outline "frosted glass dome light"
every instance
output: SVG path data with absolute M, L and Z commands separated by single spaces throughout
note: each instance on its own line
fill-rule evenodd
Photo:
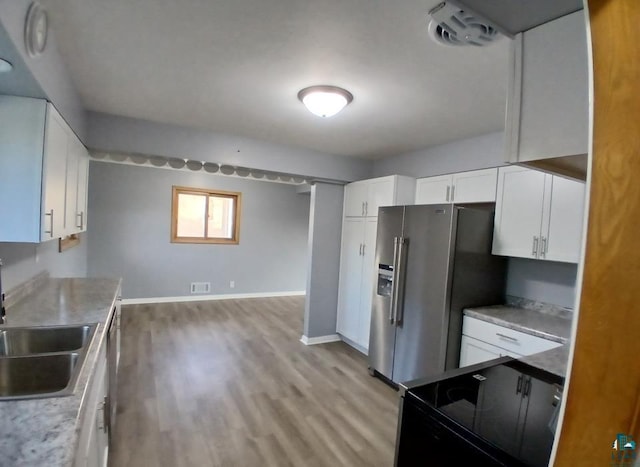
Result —
M 298 97 L 312 114 L 325 118 L 333 116 L 340 112 L 343 108 L 353 100 L 353 96 L 350 92 L 338 87 L 321 85 L 323 86 L 313 86 L 303 89 L 298 93 Z

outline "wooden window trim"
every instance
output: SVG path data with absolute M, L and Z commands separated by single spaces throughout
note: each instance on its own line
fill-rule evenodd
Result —
M 172 186 L 171 233 L 171 243 L 208 244 L 222 244 L 235 245 L 239 245 L 242 197 L 242 193 L 229 191 L 201 188 L 197 188 L 181 186 Z M 207 212 L 208 208 L 209 196 L 232 198 L 236 200 L 233 211 L 234 222 L 233 233 L 233 238 L 229 239 L 221 238 L 206 238 L 208 225 L 205 221 L 205 237 L 177 237 L 178 211 L 178 194 L 185 194 L 208 195 L 206 199 Z

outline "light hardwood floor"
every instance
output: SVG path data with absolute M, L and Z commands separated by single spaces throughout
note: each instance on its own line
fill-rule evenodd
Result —
M 118 384 L 118 412 L 110 460 L 111 467 L 176 466 L 392 466 L 398 411 L 398 393 L 367 373 L 366 357 L 345 344 L 335 343 L 305 347 L 301 342 L 304 297 L 275 298 L 126 306 L 123 310 L 121 367 Z

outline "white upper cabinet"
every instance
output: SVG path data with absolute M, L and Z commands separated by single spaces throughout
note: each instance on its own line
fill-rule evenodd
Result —
M 583 224 L 585 193 L 585 184 L 553 175 L 548 224 L 546 231 L 544 222 L 542 235 L 546 237 L 544 258 L 557 261 L 579 263 Z
M 88 186 L 88 174 L 89 160 L 88 151 L 76 137 L 70 141 L 68 157 L 66 209 L 65 224 L 66 235 L 86 231 L 87 204 Z
M 63 236 L 65 231 L 66 179 L 69 143 L 66 123 L 58 113 L 51 105 L 47 105 L 46 115 L 42 191 L 43 216 L 41 220 L 41 233 L 40 240 L 45 241 Z
M 368 199 L 368 191 L 369 187 L 367 181 L 349 183 L 345 186 L 344 201 L 344 216 L 349 217 L 365 217 L 365 204 Z
M 23 242 L 36 243 L 50 240 L 81 231 L 75 218 L 79 196 L 83 197 L 86 212 L 86 182 L 88 163 L 88 154 L 73 132 L 52 105 L 44 100 L 11 96 L 0 96 L 0 215 L 3 221 L 0 225 L 0 242 Z
M 579 182 L 521 167 L 514 166 L 499 169 L 493 244 L 493 253 L 499 255 L 577 263 L 579 259 L 583 222 L 584 200 L 584 184 Z
M 345 186 L 344 211 L 344 217 L 377 217 L 379 207 L 386 206 L 408 204 L 412 204 L 415 191 L 415 179 L 408 177 L 394 175 L 350 183 Z
M 581 10 L 517 35 L 511 46 L 511 62 L 507 103 L 506 132 L 506 160 L 512 162 L 523 162 L 568 156 L 585 155 L 588 150 L 588 91 L 588 58 L 585 13 Z
M 416 181 L 416 191 L 415 204 L 473 203 L 494 202 L 496 195 L 497 168 L 487 169 L 463 172 L 447 175 L 422 178 Z
M 423 178 L 416 180 L 416 189 L 415 204 L 442 204 L 451 202 L 451 188 L 453 181 L 452 175 L 443 175 L 441 176 L 436 176 Z

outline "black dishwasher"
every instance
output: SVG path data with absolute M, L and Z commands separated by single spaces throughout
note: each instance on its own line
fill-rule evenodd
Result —
M 418 382 L 403 384 L 396 454 L 396 467 L 465 465 L 482 466 L 521 466 L 540 467 L 548 465 L 555 432 L 563 382 L 563 378 L 511 359 L 500 359 L 491 364 L 483 364 L 444 373 L 441 377 L 422 384 Z

